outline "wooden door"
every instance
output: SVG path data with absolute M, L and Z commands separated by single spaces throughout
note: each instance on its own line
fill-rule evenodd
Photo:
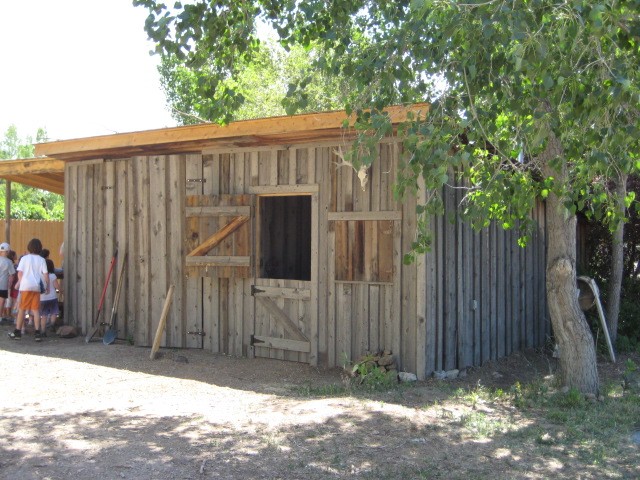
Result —
M 317 194 L 296 195 L 259 195 L 257 203 L 255 250 L 255 276 L 251 291 L 254 298 L 255 321 L 251 344 L 255 356 L 273 358 L 317 364 L 317 257 L 318 253 L 317 204 Z

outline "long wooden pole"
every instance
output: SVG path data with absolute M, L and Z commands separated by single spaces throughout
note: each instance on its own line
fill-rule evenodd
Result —
M 117 309 L 124 278 L 125 269 L 128 257 L 128 252 L 125 252 L 121 269 L 120 273 L 116 287 L 115 297 L 113 302 L 111 316 L 109 322 L 109 326 L 111 329 L 114 325 L 114 321 L 116 317 Z
M 168 314 L 171 303 L 174 290 L 174 285 L 170 285 L 165 301 L 158 326 L 156 331 L 154 340 L 150 355 L 150 359 L 153 360 L 158 349 L 161 341 L 162 335 Z
M 9 180 L 6 181 L 5 210 L 5 240 L 7 243 L 11 243 L 11 208 L 12 194 L 11 196 L 12 188 L 12 182 Z

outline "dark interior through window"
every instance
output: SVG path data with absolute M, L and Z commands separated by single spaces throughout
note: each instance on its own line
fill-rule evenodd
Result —
M 308 194 L 294 196 L 263 196 L 259 198 L 259 268 L 261 278 L 301 280 L 309 281 L 311 277 L 311 198 Z

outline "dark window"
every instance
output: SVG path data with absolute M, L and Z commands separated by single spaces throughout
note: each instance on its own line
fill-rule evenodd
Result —
M 261 278 L 302 280 L 309 281 L 311 277 L 311 197 L 307 195 L 296 196 L 259 196 L 259 270 Z

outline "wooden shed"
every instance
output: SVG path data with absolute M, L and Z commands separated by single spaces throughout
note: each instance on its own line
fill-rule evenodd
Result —
M 38 144 L 35 153 L 65 162 L 65 318 L 87 331 L 93 322 L 112 255 L 118 249 L 117 271 L 124 268 L 124 289 L 117 307 L 119 336 L 146 347 L 152 343 L 169 286 L 176 285 L 162 346 L 200 349 L 237 356 L 260 356 L 330 367 L 354 360 L 367 351 L 392 350 L 401 368 L 424 378 L 435 370 L 478 365 L 523 348 L 542 345 L 549 330 L 545 302 L 545 247 L 543 206 L 533 213 L 541 226 L 527 249 L 517 247 L 515 234 L 493 226 L 477 233 L 457 219 L 456 209 L 463 195 L 458 188 L 445 189 L 446 215 L 432 220 L 434 250 L 412 265 L 403 265 L 403 254 L 409 251 L 416 234 L 416 197 L 398 201 L 392 193 L 402 149 L 394 135 L 378 143 L 378 159 L 368 171 L 364 189 L 353 169 L 341 165 L 340 155 L 353 138 L 349 129 L 343 129 L 344 111 L 235 122 L 225 126 L 207 124 Z M 405 120 L 407 107 L 388 109 L 394 122 Z M 116 281 L 111 281 L 103 309 L 110 313 Z M 414 105 L 410 110 L 426 112 L 427 105 Z

